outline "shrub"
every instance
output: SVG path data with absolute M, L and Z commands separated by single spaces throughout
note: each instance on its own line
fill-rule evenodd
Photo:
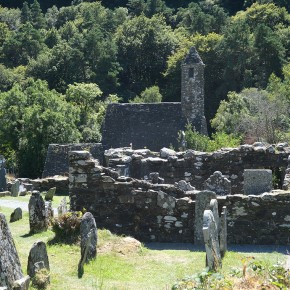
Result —
M 32 286 L 37 289 L 46 289 L 50 282 L 50 276 L 49 271 L 45 268 L 43 268 L 36 272 L 36 273 L 32 280 Z
M 80 210 L 75 212 L 68 212 L 60 216 L 54 218 L 52 222 L 52 230 L 54 231 L 55 235 L 55 239 L 61 241 L 75 241 L 77 240 L 80 233 L 80 227 L 81 219 L 83 214 Z

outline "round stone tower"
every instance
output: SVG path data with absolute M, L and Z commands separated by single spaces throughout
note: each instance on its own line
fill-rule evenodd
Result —
M 186 56 L 182 63 L 181 68 L 181 103 L 182 111 L 183 115 L 187 118 L 188 122 L 192 125 L 195 130 L 207 136 L 207 129 L 206 120 L 204 114 L 204 64 L 196 50 L 195 47 L 192 47 L 189 52 Z

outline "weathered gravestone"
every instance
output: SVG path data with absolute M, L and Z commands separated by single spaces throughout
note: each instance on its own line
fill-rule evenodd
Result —
M 11 193 L 11 196 L 16 197 L 19 195 L 20 185 L 20 181 L 16 179 L 12 184 L 11 187 L 11 191 L 10 189 Z
M 284 190 L 290 190 L 290 154 L 288 157 L 288 166 L 285 172 L 285 175 L 282 188 Z
M 181 181 L 175 182 L 175 186 L 184 191 L 192 191 L 196 189 L 192 186 L 191 186 L 190 182 L 188 182 L 184 180 L 179 180 Z
M 216 171 L 205 181 L 204 185 L 204 189 L 207 190 L 209 190 L 214 192 L 218 195 L 224 196 L 225 195 L 230 195 L 231 193 L 231 181 L 224 176 L 222 174 L 220 171 Z
M 47 192 L 45 196 L 45 200 L 48 201 L 52 201 L 56 191 L 56 187 L 52 187 L 54 188 L 50 188 Z
M 0 156 L 0 192 L 6 191 L 7 189 L 6 174 L 6 170 L 4 166 L 5 166 L 5 159 L 1 154 Z
M 194 243 L 198 245 L 203 245 L 204 243 L 202 225 L 203 227 L 203 219 L 204 211 L 209 208 L 210 203 L 211 199 L 216 199 L 216 195 L 214 192 L 210 191 L 201 191 L 196 194 L 195 209 L 195 216 L 194 237 Z
M 68 209 L 67 211 L 67 206 L 66 197 L 64 197 L 61 202 L 57 209 L 58 213 L 58 216 L 65 215 L 63 214 L 67 213 Z
M 261 194 L 265 192 L 270 192 L 272 189 L 272 170 L 266 169 L 245 169 L 244 172 L 244 193 L 248 195 L 257 195 Z
M 49 221 L 53 218 L 54 214 L 54 212 L 52 206 L 52 202 L 50 201 L 46 201 L 45 203 L 45 207 L 46 217 L 49 224 Z
M 19 220 L 22 219 L 22 209 L 19 207 L 15 209 L 11 214 L 10 218 L 10 222 L 14 222 Z
M 19 289 L 24 290 L 28 289 L 29 285 L 29 276 L 24 277 L 21 268 L 19 257 L 10 231 L 7 224 L 5 216 L 0 212 L 0 287 L 7 288 L 8 290 L 13 289 Z M 20 284 L 22 288 L 15 287 Z
M 219 234 L 220 240 L 220 249 L 221 257 L 223 258 L 227 250 L 227 210 L 226 206 L 223 206 L 221 215 L 220 220 L 220 230 Z
M 202 228 L 206 252 L 207 265 L 211 271 L 212 270 L 217 271 L 222 265 L 220 251 L 217 225 L 213 214 L 211 210 L 206 210 L 204 211 L 203 220 L 203 226 Z
M 97 229 L 95 220 L 93 216 L 90 212 L 86 212 L 82 218 L 82 219 L 80 227 L 81 243 L 81 257 L 78 268 L 78 274 L 80 278 L 83 274 L 83 267 L 84 263 L 88 263 L 91 260 L 96 258 L 97 233 Z
M 209 207 L 209 210 L 211 210 L 213 214 L 216 225 L 217 226 L 218 234 L 219 236 L 220 228 L 220 220 L 218 210 L 218 204 L 217 199 L 211 199 Z
M 46 269 L 48 272 L 50 269 L 49 262 L 46 248 L 46 244 L 42 241 L 38 241 L 33 244 L 33 245 L 29 253 L 27 268 L 27 273 L 32 279 L 36 275 L 38 271 L 42 269 Z M 48 281 L 49 281 L 49 276 L 47 277 Z
M 48 220 L 45 207 L 45 203 L 42 197 L 39 192 L 40 191 L 33 191 L 29 201 L 29 206 L 28 204 L 29 210 L 29 214 L 30 232 L 32 233 L 36 233 L 44 231 L 46 231 L 48 227 Z

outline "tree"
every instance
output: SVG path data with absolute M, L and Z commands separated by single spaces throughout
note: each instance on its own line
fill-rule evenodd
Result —
M 18 169 L 21 176 L 33 177 L 37 177 L 41 176 L 46 155 L 47 148 L 50 143 L 69 143 L 79 141 L 79 133 L 76 126 L 78 119 L 78 109 L 65 101 L 64 97 L 53 90 L 49 90 L 46 82 L 38 80 L 37 81 L 29 80 L 24 86 L 14 85 L 10 91 L 0 94 L 0 116 L 1 120 L 0 129 L 0 137 L 4 144 L 9 144 L 10 148 L 16 152 Z
M 140 96 L 141 97 L 137 96 L 131 101 L 129 102 L 136 103 L 160 103 L 162 100 L 162 95 L 160 94 L 159 87 L 157 86 L 153 86 L 149 88 L 146 88 L 143 92 L 142 91 Z
M 31 13 L 31 22 L 34 28 L 38 29 L 45 28 L 45 19 L 41 9 L 38 1 L 36 0 L 34 0 L 30 7 Z
M 166 67 L 166 59 L 174 52 L 178 45 L 178 41 L 175 37 L 173 32 L 170 27 L 166 26 L 164 19 L 160 16 L 155 15 L 150 19 L 142 15 L 128 20 L 118 28 L 116 35 L 116 41 L 118 48 L 118 60 L 122 68 L 120 75 L 120 79 L 123 85 L 123 90 L 127 89 L 130 94 L 138 94 L 146 88 L 155 84 L 159 85 L 163 78 L 162 73 Z
M 23 4 L 21 11 L 21 23 L 24 24 L 31 21 L 31 13 L 28 3 L 25 1 Z
M 215 117 L 211 122 L 213 127 L 219 131 L 223 131 L 229 133 L 254 138 L 253 140 L 264 141 L 271 143 L 275 143 L 279 142 L 290 128 L 289 115 L 289 103 L 282 102 L 278 98 L 274 98 L 266 91 L 250 88 L 252 89 L 245 89 L 240 93 L 230 92 L 228 96 L 228 101 L 222 101 Z

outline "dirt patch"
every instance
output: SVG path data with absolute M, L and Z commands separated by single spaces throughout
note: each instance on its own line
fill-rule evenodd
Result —
M 113 252 L 122 255 L 126 255 L 134 253 L 138 253 L 141 249 L 142 245 L 139 241 L 131 237 L 125 237 L 119 239 L 115 241 L 109 241 L 98 247 L 97 251 L 101 254 L 111 253 Z

